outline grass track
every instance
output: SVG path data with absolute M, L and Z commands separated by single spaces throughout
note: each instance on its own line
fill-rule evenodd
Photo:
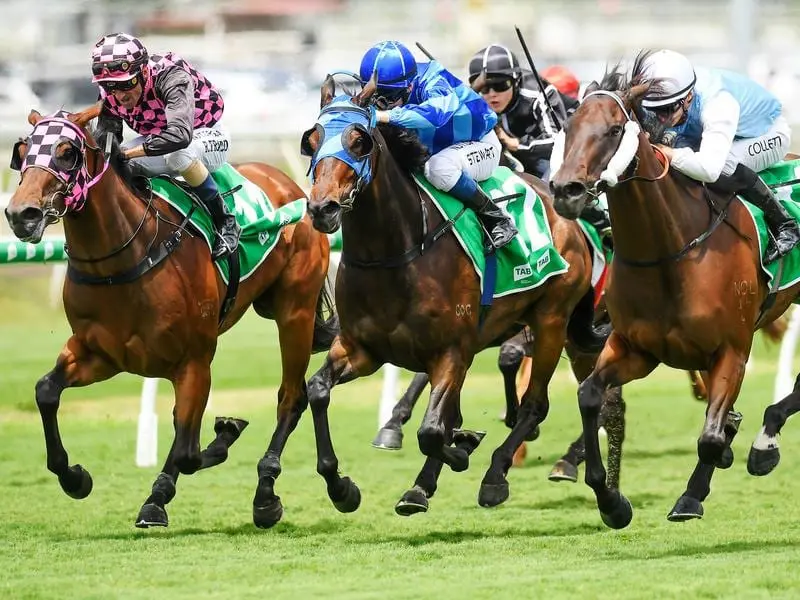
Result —
M 46 279 L 10 274 L 0 278 L 0 349 L 4 357 L 0 403 L 0 541 L 0 597 L 5 598 L 575 598 L 795 598 L 800 596 L 800 430 L 790 422 L 782 439 L 783 463 L 772 476 L 756 479 L 746 474 L 745 458 L 765 406 L 771 399 L 777 348 L 766 348 L 760 340 L 737 407 L 746 415 L 734 447 L 737 461 L 730 471 L 717 472 L 703 521 L 671 524 L 664 517 L 684 487 L 695 460 L 695 446 L 704 407 L 690 399 L 684 375 L 661 367 L 647 380 L 625 388 L 629 419 L 621 485 L 635 508 L 633 524 L 621 532 L 608 531 L 601 523 L 586 485 L 550 484 L 545 478 L 550 466 L 579 430 L 575 388 L 562 364 L 551 387 L 552 408 L 540 439 L 531 446 L 527 466 L 510 474 L 511 499 L 496 510 L 477 507 L 477 489 L 492 450 L 506 432 L 496 417 L 502 404 L 495 350 L 481 354 L 468 377 L 463 396 L 465 425 L 490 431 L 465 474 L 444 473 L 429 514 L 404 520 L 393 513 L 394 502 L 411 483 L 421 463 L 412 426 L 408 428 L 404 451 L 386 454 L 368 447 L 375 430 L 379 377 L 334 389 L 331 415 L 334 440 L 342 470 L 360 484 L 363 501 L 358 513 L 339 515 L 328 501 L 322 479 L 316 474 L 312 424 L 306 415 L 288 445 L 277 489 L 286 507 L 283 521 L 271 531 L 256 530 L 251 523 L 251 504 L 256 481 L 256 465 L 272 432 L 279 367 L 273 327 L 252 315 L 222 339 L 214 367 L 213 414 L 236 414 L 252 421 L 223 466 L 179 480 L 177 497 L 168 507 L 172 525 L 166 530 L 136 531 L 131 524 L 158 470 L 133 467 L 140 379 L 124 376 L 86 389 L 66 391 L 60 412 L 63 437 L 72 462 L 81 462 L 94 475 L 94 492 L 83 502 L 66 498 L 45 466 L 41 428 L 33 400 L 33 382 L 49 369 L 68 332 L 61 312 L 29 304 L 28 298 L 45 299 Z M 161 457 L 170 442 L 168 385 L 162 385 L 159 401 Z M 208 415 L 204 441 L 212 436 Z

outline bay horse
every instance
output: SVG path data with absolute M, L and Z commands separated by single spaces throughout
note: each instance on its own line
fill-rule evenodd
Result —
M 358 509 L 361 493 L 352 479 L 339 475 L 339 464 L 333 448 L 327 415 L 332 387 L 375 372 L 383 363 L 390 362 L 408 370 L 428 373 L 432 388 L 429 404 L 417 435 L 420 449 L 427 459 L 413 487 L 404 494 L 394 510 L 404 516 L 427 510 L 444 463 L 457 472 L 467 469 L 471 452 L 481 440 L 479 434 L 455 429 L 461 426 L 460 389 L 476 351 L 506 339 L 527 324 L 533 333 L 534 368 L 513 429 L 494 455 L 480 488 L 478 503 L 485 507 L 501 503 L 510 495 L 506 477 L 515 449 L 547 415 L 549 403 L 547 387 L 568 336 L 578 347 L 598 350 L 604 339 L 592 327 L 591 257 L 579 226 L 555 215 L 542 182 L 528 180 L 543 200 L 556 249 L 569 262 L 569 270 L 531 290 L 495 299 L 484 320 L 479 321 L 481 287 L 471 263 L 461 249 L 448 223 L 423 199 L 410 173 L 422 167 L 429 155 L 416 136 L 406 130 L 374 122 L 374 78 L 355 96 L 335 95 L 334 80 L 329 76 L 322 85 L 320 120 L 352 123 L 340 131 L 318 122 L 302 136 L 301 151 L 312 158 L 309 210 L 314 227 L 325 234 L 342 229 L 343 249 L 336 285 L 336 303 L 341 329 L 322 366 L 308 381 L 308 397 L 313 416 L 318 457 L 317 470 L 326 481 L 328 494 L 335 507 L 344 513 Z M 323 142 L 338 153 L 318 155 Z
M 647 376 L 660 362 L 678 369 L 708 371 L 708 404 L 705 421 L 698 443 L 698 463 L 685 490 L 667 517 L 675 521 L 701 517 L 715 466 L 735 436 L 741 416 L 731 411 L 739 393 L 755 330 L 777 319 L 797 297 L 800 284 L 781 291 L 764 305 L 770 290 L 760 268 L 760 242 L 752 219 L 742 203 L 668 168 L 668 162 L 639 127 L 640 99 L 655 82 L 642 77 L 643 51 L 636 59 L 630 79 L 618 66 L 588 88 L 584 100 L 566 126 L 563 160 L 551 180 L 555 209 L 566 218 L 576 219 L 587 202 L 605 188 L 614 232 L 615 253 L 606 289 L 606 300 L 613 328 L 592 374 L 579 386 L 578 399 L 586 442 L 586 483 L 593 489 L 603 522 L 616 529 L 629 525 L 633 509 L 623 494 L 608 487 L 597 438 L 597 422 L 603 390 Z
M 133 184 L 128 166 L 111 134 L 90 131 L 86 124 L 99 113 L 99 104 L 81 112 L 45 118 L 33 110 L 28 118 L 34 132 L 15 146 L 12 163 L 22 164 L 35 139 L 37 159 L 22 169 L 21 180 L 4 213 L 15 235 L 24 241 L 39 242 L 46 227 L 62 218 L 71 267 L 89 277 L 108 278 L 108 285 L 77 283 L 71 276 L 64 282 L 63 306 L 72 331 L 53 368 L 36 383 L 36 403 L 42 419 L 47 453 L 47 468 L 57 476 L 64 493 L 79 500 L 88 496 L 94 482 L 85 467 L 70 463 L 59 432 L 57 414 L 63 390 L 105 380 L 121 372 L 168 379 L 174 385 L 174 439 L 162 469 L 134 524 L 140 527 L 169 525 L 165 505 L 174 498 L 179 473 L 187 474 L 222 463 L 247 422 L 239 419 L 216 419 L 216 439 L 201 453 L 199 442 L 202 418 L 211 386 L 211 366 L 219 335 L 235 325 L 251 304 L 259 315 L 276 320 L 280 338 L 282 378 L 278 394 L 277 427 L 260 465 L 269 465 L 274 475 L 271 481 L 260 480 L 254 507 L 254 521 L 258 526 L 278 520 L 281 505 L 273 503 L 264 515 L 259 498 L 271 494 L 284 444 L 307 402 L 304 378 L 312 351 L 328 348 L 336 331 L 335 320 L 322 319 L 329 300 L 324 285 L 330 250 L 326 236 L 314 230 L 308 217 L 282 230 L 278 243 L 266 260 L 240 285 L 235 303 L 220 324 L 219 317 L 227 286 L 215 270 L 206 241 L 188 229 L 178 231 L 182 217 L 157 195 L 140 196 Z M 277 207 L 305 197 L 301 189 L 280 170 L 262 163 L 241 164 L 239 171 L 262 189 Z M 162 248 L 177 232 L 179 241 L 164 261 L 140 276 L 128 276 L 153 256 L 151 249 Z M 110 157 L 96 143 L 104 139 L 110 146 Z M 112 284 L 121 273 L 125 282 Z

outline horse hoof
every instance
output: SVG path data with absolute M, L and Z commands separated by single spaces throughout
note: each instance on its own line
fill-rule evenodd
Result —
M 756 476 L 765 476 L 773 471 L 780 461 L 780 451 L 778 447 L 761 450 L 751 447 L 747 464 L 747 469 L 750 474 Z
M 555 464 L 548 476 L 548 480 L 553 482 L 566 481 L 577 483 L 578 467 L 563 459 L 559 459 Z
M 479 445 L 487 433 L 484 431 L 476 431 L 461 429 L 453 429 L 453 445 L 467 452 L 467 454 L 471 454 Z
M 605 513 L 601 511 L 600 513 L 602 521 L 609 527 L 615 529 L 623 529 L 629 525 L 633 516 L 632 506 L 625 496 L 619 493 L 619 498 L 616 504 L 612 510 Z
M 168 527 L 168 517 L 164 507 L 151 503 L 147 503 L 142 506 L 134 524 L 138 528 L 163 527 Z
M 717 462 L 715 466 L 720 469 L 728 469 L 733 465 L 734 461 L 734 455 L 732 450 L 729 446 L 724 449 L 722 454 L 720 458 Z
M 361 495 L 358 486 L 348 477 L 341 478 L 340 486 L 344 486 L 346 489 L 341 499 L 335 498 L 329 494 L 331 500 L 338 511 L 344 513 L 350 513 L 355 511 L 359 508 L 361 500 Z
M 413 488 L 405 492 L 395 506 L 395 511 L 398 515 L 407 517 L 416 514 L 428 512 L 429 504 L 427 497 L 423 491 L 417 488 Z
M 379 449 L 390 450 L 398 450 L 402 448 L 403 433 L 401 431 L 384 427 L 381 428 L 372 442 L 372 446 Z
M 535 441 L 540 435 L 540 428 L 538 423 L 530 433 L 526 435 L 524 439 L 527 441 Z
M 93 488 L 93 481 L 91 475 L 79 464 L 69 468 L 65 474 L 58 477 L 59 482 L 64 492 L 73 499 L 84 499 L 90 494 Z
M 264 529 L 271 528 L 280 521 L 283 515 L 283 507 L 279 496 L 274 496 L 265 504 L 259 506 L 254 503 L 253 508 L 253 522 L 256 527 Z
M 694 498 L 684 495 L 682 495 L 678 500 L 669 514 L 668 513 L 667 519 L 672 522 L 682 522 L 694 519 L 701 519 L 704 511 L 701 502 Z
M 509 485 L 507 481 L 500 484 L 490 484 L 482 483 L 480 487 L 478 501 L 479 505 L 483 507 L 494 507 L 500 505 L 508 499 L 509 495 Z
M 228 432 L 234 435 L 234 439 L 238 438 L 239 436 L 249 424 L 247 420 L 231 417 L 218 417 L 215 418 L 214 429 L 215 434 L 219 434 L 224 432 Z

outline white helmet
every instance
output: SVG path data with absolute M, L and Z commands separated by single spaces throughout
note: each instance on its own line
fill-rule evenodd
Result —
M 675 51 L 663 49 L 652 53 L 645 60 L 641 70 L 644 79 L 656 79 L 661 82 L 654 90 L 646 93 L 641 103 L 643 107 L 648 108 L 670 105 L 686 97 L 693 88 L 696 82 L 696 77 L 694 69 L 690 61 L 683 55 Z

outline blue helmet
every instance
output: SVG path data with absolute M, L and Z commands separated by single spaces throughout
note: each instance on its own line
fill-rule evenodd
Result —
M 375 45 L 368 50 L 362 59 L 360 67 L 360 77 L 365 82 L 371 78 L 373 72 L 377 72 L 377 83 L 379 89 L 400 89 L 407 88 L 417 73 L 417 63 L 409 49 L 404 45 L 395 41 L 385 41 Z

